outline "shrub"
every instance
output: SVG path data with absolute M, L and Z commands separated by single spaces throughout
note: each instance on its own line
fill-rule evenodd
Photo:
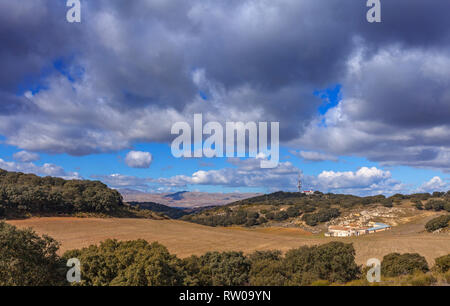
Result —
M 279 221 L 283 221 L 289 218 L 288 213 L 285 211 L 281 211 L 276 214 L 275 213 L 274 220 Z
M 403 254 L 395 253 L 391 253 L 384 256 L 381 265 L 381 271 L 384 276 L 391 277 L 396 277 L 396 276 L 412 274 L 416 272 L 425 272 L 429 271 L 428 265 L 424 257 L 416 253 L 407 253 Z
M 4 222 L 0 222 L 0 286 L 48 286 L 65 284 L 64 264 L 57 254 L 60 245 L 54 240 L 47 236 L 40 237 L 30 229 L 21 230 Z
M 244 256 L 242 252 L 225 252 L 221 253 L 217 252 L 209 252 L 199 257 L 193 256 L 184 260 L 183 263 L 186 268 L 187 281 L 185 283 L 188 285 L 213 286 L 240 286 L 248 284 L 248 276 L 250 269 L 250 261 Z
M 389 207 L 387 208 L 393 207 L 393 200 L 390 198 L 384 200 L 383 199 L 382 204 L 384 207 Z
M 304 247 L 288 251 L 285 257 L 285 269 L 291 272 L 289 285 L 308 285 L 317 280 L 326 280 L 332 282 L 346 282 L 357 278 L 361 272 L 355 262 L 355 251 L 353 245 L 340 242 L 331 242 L 320 246 Z
M 149 244 L 146 240 L 140 240 L 119 242 L 116 240 L 107 239 L 98 246 L 93 245 L 85 249 L 66 252 L 63 256 L 65 259 L 75 257 L 79 259 L 81 263 L 81 281 L 80 285 L 95 286 L 121 285 L 134 286 L 158 286 L 181 285 L 183 278 L 180 267 L 180 261 L 173 255 L 168 252 L 167 248 L 158 243 Z
M 328 209 L 321 209 L 319 212 L 310 214 L 305 214 L 302 219 L 304 220 L 307 225 L 314 226 L 321 222 L 325 222 L 329 221 L 334 218 L 339 217 L 340 213 L 339 209 L 335 208 L 330 208 Z
M 450 271 L 450 254 L 436 258 L 435 261 L 435 268 L 438 272 L 445 273 L 449 271 Z
M 426 223 L 425 227 L 428 232 L 432 232 L 442 228 L 445 228 L 449 226 L 450 219 L 450 215 L 444 215 L 435 218 L 431 220 Z
M 288 273 L 284 267 L 283 262 L 280 251 L 257 251 L 250 255 L 249 259 L 251 263 L 251 268 L 249 274 L 249 281 L 250 285 L 255 286 L 282 286 L 287 284 L 288 278 Z
M 427 203 L 433 210 L 438 211 L 440 211 L 444 209 L 445 202 L 441 200 L 431 200 Z
M 449 285 L 450 283 L 450 271 L 449 271 L 444 274 L 444 278 Z
M 445 211 L 450 212 L 450 201 L 447 201 L 444 205 L 444 210 L 447 210 Z

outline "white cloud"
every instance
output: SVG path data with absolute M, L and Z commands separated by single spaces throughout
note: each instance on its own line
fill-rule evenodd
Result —
M 149 168 L 151 164 L 153 159 L 152 154 L 148 152 L 136 151 L 131 151 L 126 155 L 125 162 L 129 167 L 134 168 Z
M 436 176 L 429 180 L 430 181 L 425 182 L 418 188 L 417 192 L 429 192 L 431 193 L 435 191 L 445 191 L 450 190 L 450 184 L 446 182 L 439 177 L 437 176 Z
M 40 158 L 38 154 L 26 151 L 19 151 L 21 152 L 14 153 L 13 156 L 14 159 L 21 162 L 31 162 L 39 160 Z
M 305 187 L 310 188 L 324 192 L 343 193 L 347 193 L 359 195 L 389 194 L 405 192 L 408 186 L 391 178 L 391 172 L 379 169 L 375 167 L 363 167 L 355 171 L 346 171 L 342 172 L 328 171 L 324 171 L 316 176 L 303 176 Z
M 50 163 L 46 163 L 41 166 L 35 165 L 34 163 L 8 162 L 0 158 L 0 168 L 8 171 L 28 173 L 31 173 L 42 176 L 51 176 L 58 177 L 66 179 L 83 179 L 77 172 L 67 172 L 61 167 Z

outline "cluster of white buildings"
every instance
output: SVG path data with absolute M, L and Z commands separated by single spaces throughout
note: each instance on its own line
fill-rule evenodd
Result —
M 369 226 L 364 226 L 342 225 L 332 225 L 328 227 L 328 232 L 324 236 L 331 237 L 342 237 L 357 236 L 379 232 L 389 230 L 390 230 L 392 226 L 382 223 L 369 222 Z

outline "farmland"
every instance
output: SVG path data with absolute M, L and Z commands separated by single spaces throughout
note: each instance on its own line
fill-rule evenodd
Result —
M 304 245 L 323 244 L 334 240 L 353 243 L 356 250 L 356 262 L 361 265 L 368 259 L 374 257 L 381 259 L 384 255 L 393 252 L 417 252 L 424 256 L 431 265 L 434 258 L 450 253 L 450 235 L 425 233 L 423 224 L 431 218 L 427 217 L 394 227 L 391 231 L 379 233 L 362 237 L 338 238 L 326 238 L 321 235 L 315 235 L 298 228 L 276 228 L 211 227 L 175 220 L 164 220 L 101 218 L 49 217 L 51 218 L 34 218 L 22 220 L 10 220 L 9 223 L 20 228 L 32 227 L 38 234 L 46 234 L 61 242 L 61 253 L 67 250 L 89 246 L 110 238 L 121 240 L 132 240 L 141 238 L 150 242 L 157 241 L 168 247 L 169 251 L 181 257 L 186 257 L 193 254 L 200 255 L 208 251 L 243 251 L 247 253 L 257 250 L 277 249 L 284 251 Z

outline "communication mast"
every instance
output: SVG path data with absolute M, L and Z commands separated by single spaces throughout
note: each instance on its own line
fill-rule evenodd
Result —
M 298 192 L 304 194 L 309 195 L 313 195 L 314 193 L 315 192 L 311 189 L 307 190 L 303 190 L 303 184 L 301 179 L 302 177 L 302 172 L 300 172 L 298 177 L 297 188 L 298 188 Z
M 299 172 L 297 187 L 299 192 L 302 192 L 302 186 L 301 175 Z

